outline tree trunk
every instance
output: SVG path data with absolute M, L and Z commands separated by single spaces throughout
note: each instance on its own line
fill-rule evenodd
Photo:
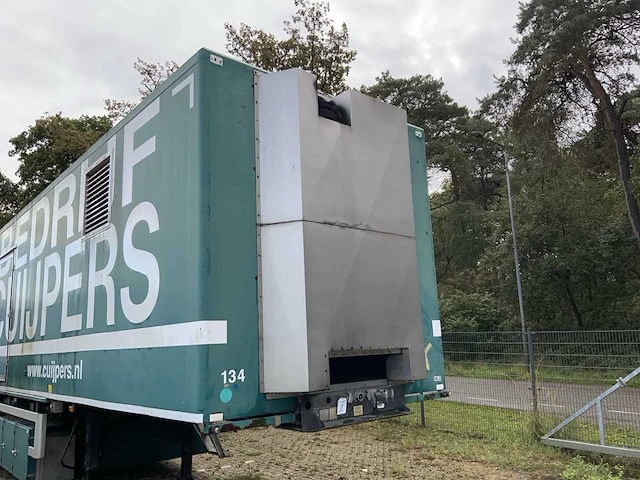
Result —
M 578 307 L 571 289 L 568 285 L 565 285 L 565 290 L 573 312 L 576 319 L 578 328 L 582 330 L 584 329 L 584 325 L 581 312 Z
M 620 177 L 622 183 L 628 212 L 632 229 L 637 241 L 640 246 L 640 209 L 636 198 L 632 190 L 631 174 L 628 149 L 624 135 L 622 122 L 615 109 L 610 97 L 596 76 L 589 61 L 583 61 L 584 75 L 579 77 L 594 96 L 595 96 L 604 112 L 612 136 L 616 145 L 617 156 L 619 165 Z

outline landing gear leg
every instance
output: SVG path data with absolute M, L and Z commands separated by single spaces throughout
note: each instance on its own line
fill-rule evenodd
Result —
M 190 427 L 184 431 L 182 440 L 181 445 L 181 463 L 180 480 L 193 480 L 192 471 L 193 456 L 192 451 L 192 431 Z
M 100 416 L 98 411 L 92 410 L 86 410 L 86 436 L 84 462 L 84 480 L 99 480 L 100 476 L 98 470 L 99 458 L 98 460 L 99 450 Z

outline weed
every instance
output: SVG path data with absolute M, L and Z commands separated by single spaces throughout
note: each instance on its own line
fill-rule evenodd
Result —
M 406 472 L 406 468 L 403 464 L 396 462 L 392 462 L 391 465 L 391 470 L 392 474 L 400 476 L 404 476 Z
M 624 471 L 622 467 L 618 466 L 611 467 L 608 463 L 602 462 L 596 464 L 585 462 L 582 456 L 577 456 L 570 460 L 570 465 L 561 474 L 562 478 L 568 480 L 622 480 Z
M 414 414 L 355 427 L 367 431 L 375 441 L 384 442 L 389 450 L 405 452 L 413 449 L 428 453 L 433 457 L 465 460 L 489 464 L 501 468 L 533 473 L 537 476 L 557 478 L 575 466 L 572 453 L 541 444 L 534 432 L 534 426 L 546 432 L 558 423 L 556 417 L 542 417 L 538 425 L 534 425 L 532 412 L 526 412 L 482 406 L 468 405 L 453 402 L 434 401 L 425 403 L 427 422 L 426 428 L 421 427 L 417 405 L 412 406 Z M 574 423 L 562 434 L 573 438 L 576 434 L 583 438 L 597 433 L 597 425 Z M 637 461 L 606 457 L 609 461 L 629 468 L 629 473 L 638 472 L 640 466 Z M 586 465 L 601 464 L 603 458 L 585 456 L 580 460 Z M 580 476 L 566 478 L 584 480 Z M 612 439 L 616 435 L 612 429 Z

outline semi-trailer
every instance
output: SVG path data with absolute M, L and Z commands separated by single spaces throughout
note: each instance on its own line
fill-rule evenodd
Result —
M 102 472 L 181 456 L 183 479 L 191 478 L 191 455 L 207 451 L 225 456 L 218 432 L 263 424 L 311 431 L 405 414 L 411 401 L 446 394 L 425 159 L 425 139 L 422 129 L 407 124 L 406 111 L 350 89 L 332 98 L 317 91 L 314 75 L 299 69 L 269 72 L 202 48 L 0 230 L 0 465 L 18 479 L 90 479 Z

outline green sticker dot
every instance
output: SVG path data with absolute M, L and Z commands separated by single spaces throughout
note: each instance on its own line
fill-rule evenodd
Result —
M 232 396 L 232 390 L 229 388 L 224 388 L 220 393 L 220 399 L 223 403 L 227 403 L 231 400 Z

